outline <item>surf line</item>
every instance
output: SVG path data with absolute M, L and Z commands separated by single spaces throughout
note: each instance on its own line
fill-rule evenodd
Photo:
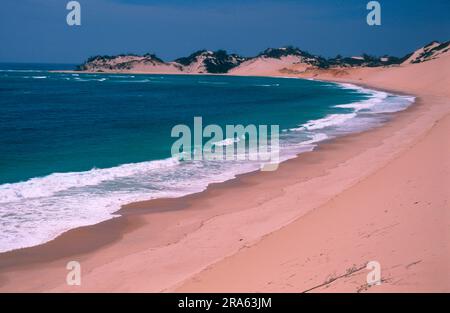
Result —
M 188 125 L 180 124 L 173 127 L 171 133 L 171 138 L 179 138 L 172 144 L 171 153 L 172 157 L 182 160 L 209 161 L 242 161 L 247 160 L 254 161 L 258 161 L 262 163 L 261 169 L 265 171 L 272 171 L 277 169 L 279 162 L 279 125 L 270 125 L 270 132 L 268 125 L 225 125 L 225 131 L 226 137 L 221 126 L 215 124 L 211 124 L 204 127 L 202 117 L 194 117 L 194 122 L 193 133 Z M 203 138 L 210 138 L 204 145 Z

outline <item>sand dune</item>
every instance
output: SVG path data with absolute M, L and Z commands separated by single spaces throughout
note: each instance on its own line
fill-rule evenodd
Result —
M 307 64 L 303 63 L 301 57 L 297 56 L 289 55 L 291 56 L 284 56 L 279 59 L 262 57 L 251 59 L 243 63 L 239 66 L 230 70 L 228 74 L 232 75 L 265 76 L 272 76 L 274 72 L 280 74 L 279 71 L 286 68 L 294 68 L 292 69 L 303 71 L 311 67 Z

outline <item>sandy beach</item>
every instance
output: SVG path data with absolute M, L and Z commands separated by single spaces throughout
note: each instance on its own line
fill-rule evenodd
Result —
M 362 133 L 349 135 L 323 143 L 315 150 L 283 163 L 276 172 L 258 172 L 241 175 L 235 180 L 209 186 L 204 192 L 176 199 L 163 199 L 134 203 L 123 207 L 117 218 L 96 225 L 74 229 L 43 245 L 0 254 L 0 291 L 79 292 L 111 291 L 180 292 L 367 292 L 450 291 L 450 190 L 450 148 L 447 143 L 450 123 L 450 53 L 438 59 L 405 66 L 332 70 L 313 70 L 291 76 L 353 83 L 371 88 L 417 96 L 416 103 L 405 111 L 398 113 L 385 125 Z M 73 260 L 80 262 L 82 269 L 82 286 L 67 286 L 66 281 L 66 263 Z M 369 287 L 366 283 L 366 263 L 377 260 L 381 265 L 383 284 Z M 272 73 L 254 66 L 243 75 L 281 76 L 278 67 Z

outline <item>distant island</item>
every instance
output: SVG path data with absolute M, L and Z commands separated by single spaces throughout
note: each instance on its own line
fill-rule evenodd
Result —
M 380 57 L 364 54 L 360 56 L 345 57 L 338 55 L 333 58 L 326 58 L 311 54 L 298 48 L 290 46 L 279 48 L 270 48 L 253 57 L 245 57 L 234 54 L 229 54 L 224 50 L 211 51 L 205 50 L 200 50 L 186 57 L 182 57 L 170 62 L 165 61 L 153 54 L 148 53 L 143 55 L 129 54 L 124 54 L 112 56 L 106 55 L 92 56 L 76 68 L 77 71 L 90 72 L 110 72 L 151 73 L 184 74 L 222 74 L 251 75 L 257 68 L 259 73 L 261 67 L 270 68 L 271 72 L 276 71 L 287 74 L 299 74 L 309 70 L 326 69 L 337 69 L 359 67 L 374 67 L 395 66 L 403 64 L 426 62 L 450 50 L 450 40 L 443 43 L 434 41 L 419 49 L 402 57 L 398 57 L 386 55 Z

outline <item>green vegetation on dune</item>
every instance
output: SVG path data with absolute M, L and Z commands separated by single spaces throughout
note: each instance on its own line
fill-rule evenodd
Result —
M 196 61 L 197 57 L 208 51 L 204 49 L 203 50 L 199 50 L 193 53 L 187 57 L 177 58 L 179 59 L 174 60 L 174 62 L 187 66 L 191 64 Z
M 238 66 L 245 61 L 257 58 L 268 58 L 279 59 L 290 56 L 295 56 L 299 58 L 299 62 L 318 68 L 349 67 L 362 67 L 360 66 L 373 67 L 398 65 L 404 62 L 414 54 L 410 53 L 402 57 L 398 57 L 385 55 L 381 57 L 366 54 L 356 57 L 342 57 L 340 54 L 333 58 L 326 58 L 317 56 L 293 46 L 287 46 L 280 48 L 269 48 L 258 54 L 256 57 L 250 58 L 243 57 L 236 54 L 229 54 L 224 50 L 210 51 L 203 49 L 195 52 L 186 57 L 182 57 L 177 59 L 172 63 L 181 70 L 197 62 L 201 63 L 207 73 L 226 73 L 233 68 Z M 77 66 L 76 71 L 93 70 L 100 71 L 104 69 L 111 70 L 115 70 L 132 69 L 133 65 L 143 61 L 145 64 L 152 63 L 168 64 L 163 60 L 152 53 L 147 53 L 141 56 L 134 54 L 122 54 L 117 56 L 103 55 L 99 55 L 88 58 L 83 64 Z M 442 43 L 434 41 L 423 47 L 424 51 L 411 63 L 418 63 L 426 61 L 433 58 L 436 53 L 443 53 L 449 50 L 450 41 Z M 135 57 L 136 59 L 131 58 L 122 62 L 111 62 L 119 57 Z M 432 45 L 436 45 L 435 47 L 431 48 Z
M 224 50 L 211 51 L 203 50 L 199 50 L 186 57 L 176 59 L 174 62 L 178 63 L 184 66 L 188 66 L 194 63 L 199 61 L 199 58 L 203 58 L 203 63 L 208 73 L 227 73 L 231 69 L 237 66 L 247 59 L 235 54 L 229 54 Z

